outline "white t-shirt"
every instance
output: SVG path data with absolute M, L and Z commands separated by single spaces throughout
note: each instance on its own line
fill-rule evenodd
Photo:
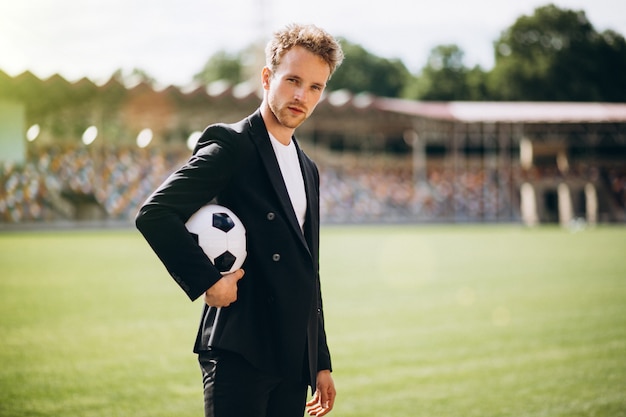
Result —
M 292 139 L 289 144 L 285 146 L 270 134 L 269 134 L 276 157 L 295 213 L 302 231 L 306 214 L 307 204 L 303 178 L 294 141 Z

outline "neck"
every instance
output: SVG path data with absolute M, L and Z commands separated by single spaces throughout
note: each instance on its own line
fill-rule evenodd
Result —
M 276 117 L 270 108 L 268 104 L 264 101 L 261 105 L 261 114 L 267 129 L 278 141 L 284 145 L 289 145 L 292 137 L 296 129 L 286 127 L 279 123 Z

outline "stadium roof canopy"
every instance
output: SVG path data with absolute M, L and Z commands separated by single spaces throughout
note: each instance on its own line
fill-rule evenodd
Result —
M 362 115 L 380 112 L 450 122 L 473 123 L 579 123 L 626 123 L 626 103 L 562 102 L 463 102 L 459 101 L 445 102 L 436 102 L 377 97 L 367 93 L 353 94 L 344 89 L 326 93 L 319 107 L 326 108 L 331 112 L 335 109 Z M 129 91 L 137 91 L 143 88 L 162 95 L 175 94 L 183 97 L 202 96 L 215 100 L 229 99 L 234 104 L 240 102 L 258 102 L 261 98 L 249 82 L 238 85 L 231 85 L 224 81 L 218 81 L 206 87 L 196 85 L 191 88 L 170 86 L 166 88 L 156 88 L 142 82 L 132 86 L 124 85 L 113 78 L 103 84 L 97 85 L 86 79 L 71 83 L 57 74 L 44 81 L 27 71 L 11 80 L 12 78 L 0 70 L 0 81 L 18 86 L 25 83 L 50 87 L 55 85 L 73 89 L 77 89 L 86 86 L 101 90 L 121 87 Z
M 614 123 L 626 122 L 626 103 L 561 102 L 431 102 L 386 98 L 373 98 L 363 107 L 363 97 L 356 96 L 350 100 L 346 100 L 344 105 L 350 105 L 361 109 L 366 108 L 418 117 L 454 122 L 455 121 L 469 123 L 485 122 L 504 123 Z

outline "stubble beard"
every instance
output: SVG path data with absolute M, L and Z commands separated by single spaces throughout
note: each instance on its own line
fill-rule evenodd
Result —
M 277 103 L 269 102 L 270 108 L 275 118 L 280 125 L 290 129 L 295 129 L 301 125 L 307 118 L 306 112 L 298 116 L 294 116 L 289 108 L 291 103 L 282 106 L 275 104 Z M 302 106 L 298 106 L 298 108 L 302 108 Z

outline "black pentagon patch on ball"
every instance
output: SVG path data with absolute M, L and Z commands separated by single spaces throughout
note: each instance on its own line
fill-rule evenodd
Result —
M 236 261 L 236 257 L 228 251 L 227 251 L 215 258 L 214 263 L 216 268 L 220 272 L 226 272 L 230 270 Z
M 212 223 L 214 227 L 226 233 L 235 227 L 233 220 L 225 213 L 214 213 L 212 217 Z

